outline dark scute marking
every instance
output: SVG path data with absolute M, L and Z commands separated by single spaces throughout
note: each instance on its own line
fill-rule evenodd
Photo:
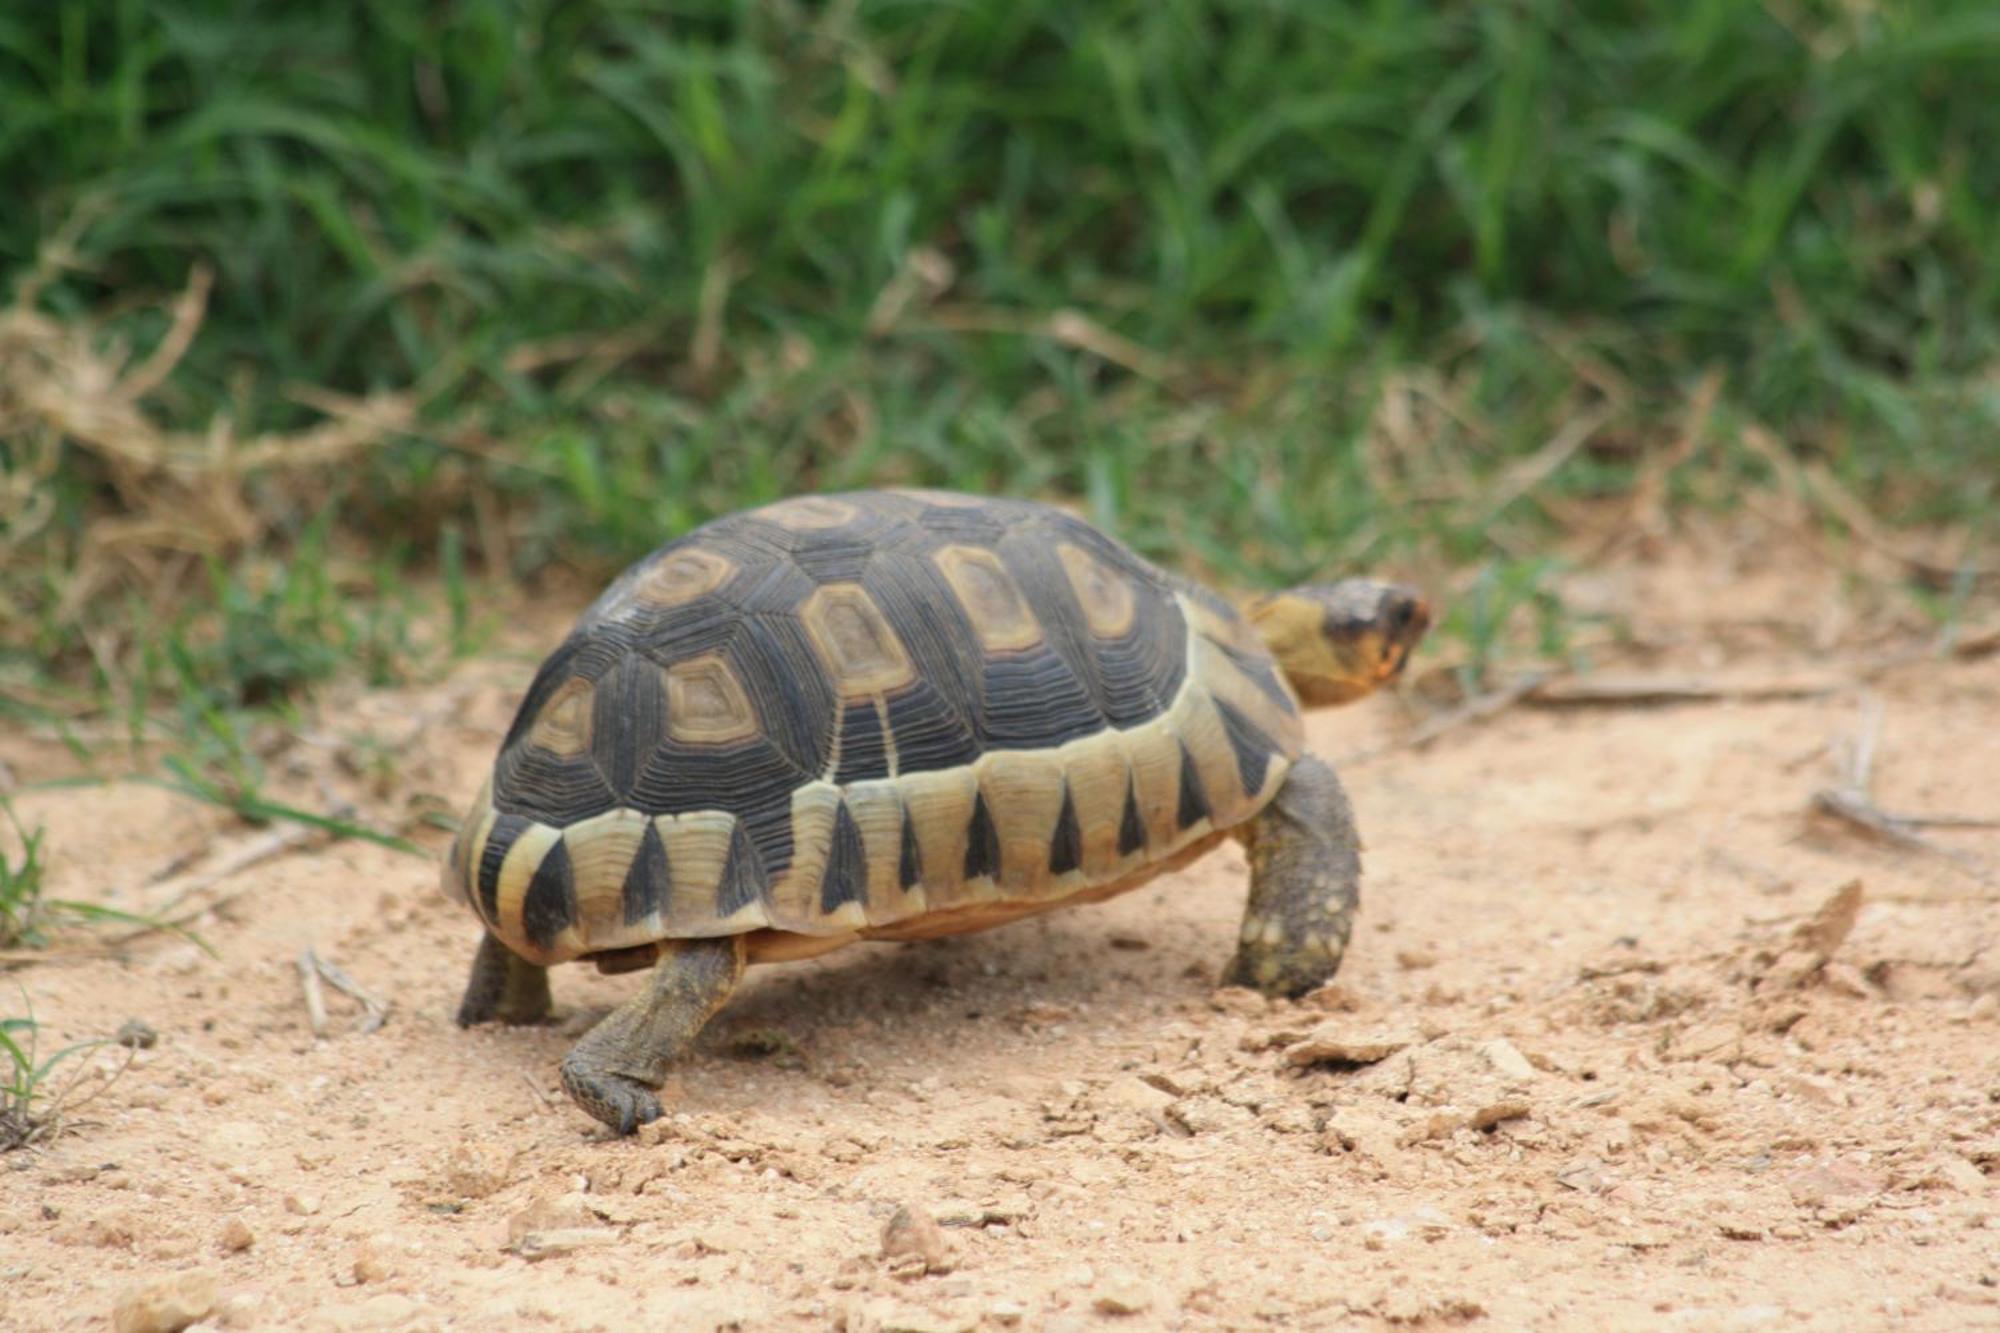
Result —
M 650 660 L 638 652 L 629 653 L 607 673 L 594 694 L 591 757 L 599 773 L 622 804 L 627 802 L 640 773 L 665 734 L 668 713 L 662 676 Z
M 655 824 L 649 821 L 638 852 L 627 874 L 623 887 L 623 910 L 625 924 L 632 925 L 666 908 L 671 888 L 671 869 L 666 849 Z
M 762 614 L 746 617 L 724 654 L 770 741 L 805 774 L 817 775 L 826 769 L 836 712 L 836 698 L 802 625 L 789 612 L 783 615 Z
M 503 751 L 514 749 L 525 737 L 551 696 L 571 677 L 580 677 L 595 684 L 633 646 L 634 636 L 629 627 L 616 622 L 593 624 L 587 623 L 576 630 L 544 660 L 515 716 L 502 746 Z
M 1261 789 L 1275 745 L 1267 735 L 1239 711 L 1218 697 L 1214 701 L 1235 755 L 1245 795 L 1253 795 Z
M 1050 846 L 1049 867 L 1051 874 L 1060 875 L 1079 869 L 1082 858 L 1081 835 L 1077 815 L 1069 788 L 1065 782 L 1062 808 Z
M 917 680 L 889 696 L 889 724 L 899 758 L 899 772 L 908 773 L 963 766 L 981 753 L 979 703 L 984 650 L 941 572 L 928 557 L 903 548 L 878 550 L 861 583 L 907 652 Z
M 1118 846 L 1118 851 L 1121 856 L 1129 855 L 1146 847 L 1146 832 L 1139 810 L 1134 783 L 1128 775 L 1128 787 L 1121 819 Z
M 921 852 L 917 839 L 914 824 L 909 812 L 906 807 L 902 812 L 901 843 L 899 856 L 898 875 L 899 886 L 906 892 L 918 884 L 922 875 Z
M 739 821 L 733 831 L 716 897 L 717 915 L 726 917 L 760 899 L 766 886 L 765 870 L 759 859 L 757 849 L 744 824 Z
M 894 738 L 901 773 L 915 773 L 966 766 L 978 758 L 984 749 L 969 728 L 959 710 L 946 700 L 930 680 L 920 679 L 907 688 L 888 697 L 887 705 L 889 728 Z
M 477 876 L 477 887 L 482 916 L 491 925 L 497 917 L 497 896 L 500 871 L 507 852 L 532 821 L 518 815 L 500 814 L 496 818 L 482 853 Z
M 982 681 L 986 745 L 1000 749 L 1045 749 L 1100 732 L 1106 727 L 1104 714 L 1063 658 L 1045 646 L 1014 654 L 997 655 L 987 660 Z
M 1185 830 L 1210 814 L 1210 807 L 1192 756 L 1183 742 L 1180 746 L 1181 760 L 1177 820 L 1178 828 Z
M 1129 728 L 1159 715 L 1178 692 L 1185 669 L 1185 625 L 1163 574 L 1130 551 L 1070 516 L 1039 508 L 1009 529 L 999 548 L 1011 574 L 1022 590 L 1042 627 L 1047 649 L 1065 661 L 1109 727 Z M 1127 634 L 1110 641 L 1093 635 L 1057 549 L 1061 543 L 1074 544 L 1127 582 L 1133 593 L 1134 622 Z
M 1000 869 L 1001 853 L 997 833 L 982 793 L 976 796 L 974 809 L 968 832 L 968 842 L 965 856 L 964 877 L 967 881 L 980 877 L 997 878 Z
M 1205 639 L 1229 658 L 1239 671 L 1265 694 L 1287 715 L 1295 715 L 1297 711 L 1296 703 L 1279 678 L 1269 657 L 1247 653 L 1204 633 Z
M 745 550 L 737 557 L 745 565 L 738 584 L 732 591 L 732 603 L 740 614 L 788 614 L 812 593 L 812 581 L 803 570 L 782 556 Z
M 565 843 L 559 840 L 548 851 L 534 873 L 524 897 L 522 909 L 522 926 L 527 939 L 537 947 L 545 950 L 552 947 L 556 937 L 573 922 L 576 909 L 572 865 Z
M 888 755 L 881 724 L 881 715 L 872 699 L 865 699 L 844 706 L 840 732 L 840 761 L 834 776 L 835 783 L 843 785 L 889 777 Z
M 851 536 L 835 538 L 823 531 L 807 534 L 814 539 L 800 544 L 792 553 L 791 558 L 800 570 L 816 583 L 847 582 L 859 579 L 874 549 L 874 541 L 867 535 L 858 540 Z
M 517 712 L 496 764 L 493 794 L 495 809 L 561 828 L 602 813 L 616 805 L 618 799 L 591 755 L 561 757 L 528 742 L 528 733 L 556 690 L 574 676 L 596 684 L 630 653 L 631 633 L 624 625 L 608 623 L 576 631 L 544 662 Z M 592 722 L 604 744 L 609 744 L 624 724 L 604 727 Z
M 864 849 L 859 828 L 843 802 L 838 808 L 821 886 L 820 906 L 823 913 L 830 913 L 851 902 L 860 901 L 865 895 L 867 869 Z
M 493 803 L 502 813 L 520 815 L 556 827 L 566 827 L 613 809 L 620 802 L 589 755 L 563 760 L 531 744 L 503 751 L 496 765 Z
M 1001 535 L 1002 524 L 990 508 L 976 508 L 953 505 L 926 504 L 917 521 L 928 531 L 941 534 L 948 538 L 979 544 L 991 544 Z

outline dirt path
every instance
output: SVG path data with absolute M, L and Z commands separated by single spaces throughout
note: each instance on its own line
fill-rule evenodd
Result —
M 221 957 L 156 938 L 115 959 L 52 962 L 20 972 L 51 1044 L 90 1038 L 141 1017 L 160 1039 L 51 1146 L 0 1158 L 0 1323 L 14 1329 L 104 1327 L 121 1291 L 191 1269 L 215 1277 L 211 1324 L 232 1328 L 1367 1328 L 1391 1324 L 1509 1328 L 1839 1329 L 2000 1327 L 2000 891 L 1950 860 L 1871 841 L 1807 814 L 1865 708 L 1856 687 L 1815 697 L 1559 711 L 1523 708 L 1344 768 L 1369 843 L 1365 917 L 1338 987 L 1296 1007 L 1211 988 L 1241 908 L 1244 862 L 1233 847 L 1121 900 L 967 939 L 866 948 L 757 973 L 666 1092 L 671 1115 L 630 1142 L 605 1141 L 554 1085 L 559 1054 L 633 979 L 558 974 L 558 1028 L 460 1033 L 450 1022 L 475 930 L 436 890 L 433 867 L 357 842 L 275 858 L 217 887 L 233 897 L 201 927 Z M 1656 669 L 1738 679 L 1854 672 L 1918 641 L 1877 635 L 1794 560 L 1733 569 L 1688 558 L 1599 574 L 1582 592 L 1629 616 Z M 1867 686 L 1883 716 L 1872 789 L 1891 811 L 2000 815 L 2000 656 L 1890 667 Z M 54 895 L 88 897 L 144 881 L 178 852 L 259 837 L 153 788 L 31 793 L 19 811 L 47 828 Z M 370 698 L 332 729 L 396 736 L 431 718 L 375 794 L 469 793 L 527 670 L 487 662 L 436 691 Z M 329 1036 L 310 1035 L 295 958 L 310 944 L 393 1006 L 379 1031 L 356 1032 L 359 1007 L 328 990 Z M 1410 719 L 1387 699 L 1313 722 L 1323 753 L 1352 756 L 1407 734 Z M 940 1221 L 945 1251 L 926 1275 L 880 1257 L 883 1226 L 899 1204 Z M 2000 832 L 1939 830 L 1939 842 L 2000 865 Z M 0 750 L 24 780 L 47 755 L 23 739 Z M 1863 883 L 1850 933 L 1836 891 Z

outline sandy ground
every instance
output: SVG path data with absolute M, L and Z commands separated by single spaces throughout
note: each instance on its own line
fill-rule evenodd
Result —
M 1871 790 L 1893 812 L 2000 816 L 2000 655 L 1893 662 L 1927 641 L 1842 596 L 1840 580 L 1790 552 L 1734 547 L 1596 571 L 1572 592 L 1629 624 L 1620 669 L 1835 687 L 1807 696 L 1567 709 L 1521 705 L 1409 749 L 1413 713 L 1395 698 L 1315 717 L 1313 742 L 1343 766 L 1369 844 L 1364 919 L 1338 985 L 1295 1005 L 1213 988 L 1243 900 L 1244 860 L 1234 846 L 1113 902 L 958 940 L 855 948 L 820 961 L 759 969 L 665 1092 L 670 1115 L 632 1140 L 611 1141 L 563 1099 L 553 1075 L 563 1049 L 635 980 L 559 972 L 555 1026 L 462 1033 L 450 1021 L 476 933 L 425 863 L 359 842 L 296 848 L 200 892 L 221 904 L 199 926 L 220 957 L 157 935 L 111 957 L 58 958 L 17 971 L 52 1047 L 145 1020 L 159 1039 L 53 1140 L 0 1158 L 0 1326 L 103 1328 L 123 1292 L 178 1279 L 209 1326 L 240 1328 L 1080 1329 L 1381 1327 L 1823 1329 L 2000 1327 L 2000 891 L 1967 863 L 1870 839 L 1809 811 L 1874 700 L 1881 711 Z M 529 663 L 492 659 L 428 690 L 366 695 L 324 710 L 321 733 L 284 753 L 303 800 L 323 781 L 385 820 L 433 794 L 458 804 L 488 761 Z M 22 794 L 22 817 L 46 826 L 53 894 L 154 907 L 163 867 L 199 868 L 267 836 L 155 788 L 125 785 Z M 329 988 L 327 1037 L 311 1035 L 296 959 L 310 945 L 391 1006 L 380 1030 L 359 1031 L 360 1007 Z M 57 748 L 17 735 L 0 752 L 23 782 L 65 771 Z M 2000 831 L 1938 828 L 1937 843 L 2000 865 Z M 884 1229 L 900 1205 L 917 1218 L 910 1260 L 883 1257 Z

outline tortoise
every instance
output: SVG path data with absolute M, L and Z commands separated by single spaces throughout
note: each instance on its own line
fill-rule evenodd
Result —
M 1326 982 L 1339 965 L 1358 900 L 1359 846 L 1348 801 L 1331 767 L 1304 751 L 1300 707 L 1344 703 L 1395 677 L 1429 623 L 1424 601 L 1403 587 L 1357 578 L 1231 602 L 1160 569 L 1067 512 L 1040 503 L 929 491 L 870 491 L 794 498 L 715 520 L 656 550 L 615 579 L 538 671 L 449 853 L 442 884 L 484 924 L 457 1022 L 537 1023 L 550 1013 L 549 966 L 586 958 L 607 973 L 652 968 L 645 992 L 608 1014 L 562 1060 L 562 1083 L 583 1110 L 624 1134 L 662 1113 L 654 1091 L 753 963 L 807 958 L 858 940 L 909 940 L 985 929 L 1065 904 L 1104 899 L 1190 861 L 1233 833 L 1249 846 L 1248 910 L 1223 982 L 1293 997 Z

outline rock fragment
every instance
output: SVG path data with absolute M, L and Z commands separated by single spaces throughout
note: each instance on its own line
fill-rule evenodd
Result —
M 1304 1039 L 1286 1051 L 1286 1062 L 1293 1066 L 1326 1065 L 1336 1067 L 1358 1067 L 1377 1063 L 1414 1043 L 1414 1034 L 1394 1030 L 1359 1031 L 1336 1024 L 1328 1024 L 1316 1029 Z
M 1517 1081 L 1528 1081 L 1535 1077 L 1536 1071 L 1531 1062 L 1510 1042 L 1504 1038 L 1496 1038 L 1481 1044 L 1478 1049 L 1489 1065 L 1504 1078 Z
M 191 1271 L 130 1286 L 118 1297 L 113 1309 L 113 1326 L 117 1333 L 177 1333 L 205 1317 L 216 1306 L 219 1285 L 214 1274 L 203 1271 Z
M 941 1230 L 928 1212 L 899 1204 L 885 1225 L 881 1241 L 881 1255 L 897 1270 L 915 1270 L 918 1274 L 949 1271 L 949 1249 Z
M 1108 1276 L 1092 1293 L 1092 1306 L 1102 1313 L 1117 1316 L 1142 1314 L 1151 1304 L 1151 1294 L 1135 1275 L 1127 1273 L 1119 1273 Z

